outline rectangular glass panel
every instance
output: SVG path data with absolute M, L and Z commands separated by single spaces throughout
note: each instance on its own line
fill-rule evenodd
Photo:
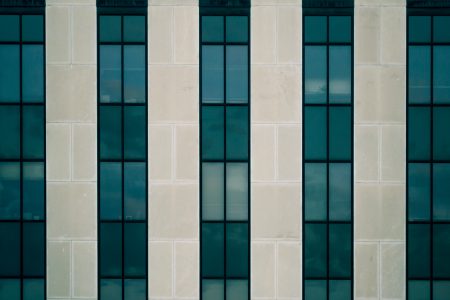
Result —
M 329 224 L 329 277 L 351 277 L 352 271 L 352 263 L 351 265 L 352 257 L 352 224 Z
M 144 279 L 125 279 L 124 282 L 124 300 L 145 300 L 146 298 L 147 291 L 146 290 L 146 280 Z
M 427 277 L 430 275 L 430 224 L 408 224 L 408 251 L 407 255 L 408 271 L 408 278 Z
M 304 43 L 324 42 L 328 41 L 327 40 L 327 17 L 323 16 L 304 16 L 304 27 L 305 25 L 304 34 Z
M 433 19 L 434 24 L 433 29 L 434 30 L 433 37 L 434 42 L 446 42 L 446 43 L 450 42 L 450 31 L 448 30 L 450 27 L 450 16 L 434 16 Z
M 125 223 L 124 228 L 125 232 L 124 237 L 124 276 L 145 276 L 146 272 L 146 267 L 147 249 L 146 245 L 147 235 L 147 229 L 145 223 Z
M 248 159 L 249 128 L 248 115 L 248 107 L 226 107 L 226 149 L 227 159 Z
M 304 249 L 305 253 L 304 254 L 304 273 L 306 278 L 322 277 L 326 276 L 327 272 L 327 224 L 312 224 L 304 223 L 304 244 L 305 242 Z M 313 297 L 312 299 L 318 299 Z
M 305 85 L 304 90 L 305 96 L 304 103 L 327 103 L 327 46 L 304 46 L 305 55 L 304 68 L 305 68 L 304 73 L 305 78 L 304 79 Z
M 329 42 L 350 43 L 352 38 L 352 31 L 351 16 L 329 16 Z
M 20 249 L 21 245 L 20 223 L 16 222 L 0 222 L 0 239 L 2 242 L 2 247 L 0 247 L 0 276 L 4 277 L 9 276 L 20 276 L 20 271 L 21 261 L 20 257 L 21 253 Z
M 408 23 L 409 29 L 409 42 L 430 42 L 431 40 L 431 17 L 427 16 L 410 16 L 409 19 L 409 25 Z
M 146 85 L 146 75 L 145 71 L 146 63 L 145 54 L 146 56 L 145 46 L 141 45 L 125 45 L 124 48 L 124 91 L 124 101 L 127 103 L 146 103 L 146 93 L 145 89 Z
M 227 163 L 226 168 L 226 198 L 227 202 L 226 209 L 226 216 L 227 220 L 238 220 L 243 221 L 248 220 L 248 163 Z
M 145 220 L 146 216 L 147 209 L 146 204 L 146 185 L 147 181 L 146 170 L 146 163 L 136 162 L 127 162 L 124 166 L 124 206 L 125 214 L 124 216 L 125 220 Z
M 352 112 L 350 107 L 329 107 L 329 158 L 337 160 L 351 160 L 352 144 Z
M 349 280 L 330 280 L 329 283 L 329 300 L 351 300 L 352 298 L 352 290 L 351 281 Z
M 143 16 L 124 16 L 123 19 L 124 25 L 123 23 L 123 28 L 124 32 L 123 35 L 124 42 L 145 42 L 146 34 L 146 26 L 145 17 Z
M 329 220 L 351 221 L 352 197 L 352 165 L 349 163 L 333 163 L 329 165 Z
M 327 281 L 323 280 L 305 280 L 304 282 L 305 296 L 305 300 L 327 300 Z
M 20 36 L 19 31 L 19 16 L 17 15 L 0 15 L 0 41 L 19 41 Z
M 202 29 L 201 27 L 202 33 L 202 42 L 223 42 L 224 40 L 224 17 L 220 16 L 202 16 Z
M 220 223 L 202 223 L 202 234 L 201 245 L 202 249 L 201 253 L 202 269 L 202 276 L 207 277 L 209 276 L 222 277 L 224 276 L 224 224 Z
M 408 167 L 408 207 L 409 219 L 410 221 L 429 220 L 430 218 L 430 164 L 416 164 L 410 163 Z
M 202 155 L 202 159 L 224 159 L 224 107 L 213 107 L 203 106 L 202 109 L 202 122 L 201 137 Z
M 450 160 L 450 136 L 449 132 L 450 124 L 450 107 L 434 107 L 433 110 L 433 156 L 434 160 Z
M 12 162 L 0 162 L 0 205 L 0 220 L 16 220 L 20 219 L 20 192 L 21 194 L 20 185 L 20 163 Z
M 121 17 L 119 16 L 100 16 L 100 20 L 99 24 L 100 28 L 99 32 L 100 34 L 100 42 L 120 42 L 121 40 Z
M 101 243 L 99 243 L 100 249 L 100 276 L 104 277 L 107 276 L 122 276 L 122 223 L 100 223 L 100 239 Z
M 224 163 L 202 163 L 202 220 L 224 220 Z
M 100 216 L 101 220 L 122 220 L 122 168 L 121 163 L 105 162 L 101 162 L 100 165 Z
M 227 269 L 226 267 L 228 277 L 247 277 L 249 272 L 248 271 L 248 255 L 249 243 L 248 239 L 249 235 L 247 223 L 228 223 L 226 229 L 226 257 Z
M 20 102 L 20 54 L 18 45 L 0 45 L 0 102 Z
M 430 91 L 431 77 L 431 46 L 409 46 L 408 71 L 408 82 L 409 80 L 408 89 L 409 103 L 429 103 L 431 95 Z
M 439 278 L 450 278 L 450 255 L 449 257 L 450 249 L 450 224 L 434 224 L 433 227 L 433 276 Z
M 23 124 L 22 131 L 23 129 L 23 148 L 22 150 L 24 158 L 37 159 L 44 159 L 44 143 L 45 129 L 44 106 L 22 106 L 23 114 L 22 118 Z
M 408 132 L 408 160 L 425 160 L 430 158 L 430 146 L 431 142 L 430 138 L 431 114 L 430 108 L 426 107 L 408 107 L 408 124 L 407 128 Z
M 43 16 L 41 15 L 22 15 L 22 41 L 31 42 L 43 42 L 44 38 L 44 23 Z
M 226 87 L 227 103 L 248 103 L 248 46 L 226 46 Z
M 21 300 L 21 290 L 20 288 L 21 284 L 20 279 L 0 279 L 0 299 L 11 300 Z
M 224 46 L 215 46 L 203 45 L 202 48 L 201 64 L 202 66 L 202 84 L 201 82 L 202 90 L 202 103 L 222 103 L 224 100 Z
M 448 300 L 448 298 L 450 294 L 450 280 L 443 280 L 441 281 L 433 281 L 433 300 Z
M 146 131 L 147 117 L 146 112 L 147 108 L 144 106 L 124 106 L 124 155 L 125 159 L 145 159 L 147 154 L 146 143 Z
M 121 46 L 115 45 L 100 45 L 100 76 L 99 80 L 100 88 L 100 101 L 103 103 L 116 102 L 121 102 L 122 98 L 122 81 L 121 50 Z
M 100 285 L 101 295 L 100 299 L 103 300 L 122 300 L 122 279 L 102 279 Z
M 304 141 L 305 160 L 317 159 L 327 159 L 327 111 L 326 107 L 310 107 L 306 106 L 304 109 L 305 134 Z
M 248 42 L 248 17 L 246 16 L 227 16 L 226 19 L 226 41 L 229 42 L 238 42 L 243 43 Z
M 44 56 L 43 45 L 22 45 L 22 93 L 23 102 L 43 102 L 44 98 Z
M 408 299 L 411 300 L 429 300 L 430 298 L 430 282 L 425 280 L 421 281 L 414 280 L 410 280 L 409 282 L 408 280 Z
M 351 103 L 352 83 L 352 55 L 350 46 L 329 46 L 329 103 Z
M 122 157 L 122 130 L 121 126 L 122 114 L 121 107 L 117 106 L 100 106 L 100 146 L 100 159 L 118 159 Z
M 226 290 L 227 300 L 248 300 L 248 281 L 246 280 L 227 280 L 226 283 Z
M 327 216 L 327 165 L 324 163 L 304 163 L 305 188 L 305 201 L 304 205 L 305 213 L 305 220 L 309 221 L 318 220 L 326 220 Z
M 23 282 L 23 300 L 43 300 L 45 299 L 44 294 L 45 296 L 45 283 L 44 279 L 25 279 Z
M 46 267 L 45 262 L 45 242 L 46 240 L 44 223 L 23 223 L 23 275 L 28 276 L 44 276 Z
M 0 158 L 20 158 L 20 111 L 19 106 L 0 106 Z
M 450 164 L 443 164 L 437 163 L 433 165 L 433 219 L 435 220 L 450 221 Z
M 202 299 L 205 300 L 224 300 L 224 282 L 223 280 L 213 279 L 203 279 L 202 282 Z
M 450 103 L 450 46 L 434 46 L 433 49 L 434 53 L 433 60 L 433 97 L 434 103 Z M 444 30 L 450 32 L 448 28 Z
M 23 165 L 23 220 L 44 220 L 44 198 L 45 192 L 44 163 L 40 162 L 30 162 L 28 163 L 24 162 Z

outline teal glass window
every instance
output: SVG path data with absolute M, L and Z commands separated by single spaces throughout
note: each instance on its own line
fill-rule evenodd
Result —
M 225 192 L 224 183 L 224 163 L 213 163 L 203 162 L 202 165 L 202 170 L 203 174 L 202 179 L 202 214 L 204 220 L 224 220 L 224 190 Z
M 433 36 L 434 42 L 437 42 L 450 43 L 450 33 L 448 29 L 449 27 L 450 29 L 450 16 L 434 16 L 433 19 L 433 31 L 434 29 Z
M 304 256 L 305 257 L 304 262 L 305 263 L 304 270 L 305 275 L 309 278 L 320 277 L 326 276 L 327 272 L 327 238 L 326 240 L 327 232 L 327 224 L 304 224 L 305 228 L 304 237 L 304 244 L 305 242 L 304 251 L 305 251 Z
M 124 166 L 124 215 L 126 220 L 145 220 L 146 212 L 146 184 L 147 180 L 146 173 L 146 167 L 145 163 L 139 162 L 127 162 Z
M 205 42 L 223 42 L 224 40 L 224 17 L 222 16 L 202 16 L 202 24 L 201 28 L 202 36 L 202 41 Z
M 123 256 L 124 264 L 124 272 L 125 276 L 129 277 L 136 276 L 145 276 L 146 270 L 146 266 L 147 248 L 145 244 L 147 243 L 147 229 L 145 223 L 125 223 L 124 228 L 124 258 Z
M 202 149 L 202 159 L 223 159 L 224 157 L 224 110 L 222 106 L 203 106 L 202 109 L 202 127 L 201 131 L 202 139 L 201 145 Z
M 20 270 L 21 262 L 20 251 L 21 247 L 20 232 L 20 222 L 0 222 L 0 236 L 3 245 L 8 245 L 8 247 L 0 247 L 0 275 L 3 278 L 10 276 L 13 277 L 19 276 L 21 272 Z
M 429 16 L 410 16 L 409 19 L 409 27 L 408 38 L 410 43 L 415 42 L 430 42 L 431 40 L 431 17 Z
M 124 108 L 124 135 L 123 139 L 124 147 L 124 155 L 125 159 L 145 159 L 146 155 L 146 132 L 147 116 L 146 107 L 142 106 L 129 106 Z
M 44 49 L 42 45 L 24 45 L 22 49 L 22 85 L 23 101 L 28 102 L 43 102 L 44 96 Z
M 124 67 L 123 81 L 124 89 L 124 101 L 130 103 L 144 103 L 146 96 L 146 75 L 145 71 L 146 61 L 146 51 L 144 45 L 128 45 L 124 47 L 124 63 L 123 61 Z
M 44 300 L 45 298 L 45 283 L 43 279 L 27 279 L 23 281 L 23 299 L 26 300 Z
M 101 300 L 121 300 L 122 298 L 122 280 L 114 279 L 102 279 L 100 285 L 100 290 Z
M 101 102 L 121 102 L 122 98 L 122 86 L 121 82 L 122 70 L 121 58 L 122 54 L 122 50 L 121 46 L 115 45 L 101 45 L 100 48 L 100 96 Z
M 22 129 L 22 139 L 23 143 L 22 148 L 22 153 L 23 157 L 33 159 L 44 159 L 44 137 L 45 133 L 44 106 L 26 106 L 22 108 L 22 116 L 23 120 Z
M 352 55 L 350 46 L 331 46 L 329 49 L 329 98 L 330 103 L 351 103 L 352 84 L 351 86 L 352 66 Z
M 8 45 L 0 44 L 0 64 L 3 68 L 0 68 L 0 102 L 20 102 L 20 45 Z
M 122 241 L 122 224 L 118 223 L 100 223 L 100 237 L 101 241 L 100 246 L 100 274 L 102 277 L 107 276 L 121 276 L 122 272 L 122 248 L 123 250 Z
M 146 24 L 146 20 L 144 16 L 123 16 L 123 25 L 124 29 L 123 36 L 124 42 L 145 42 L 146 38 L 146 30 L 147 26 Z
M 352 298 L 352 290 L 351 281 L 349 280 L 331 280 L 329 283 L 329 299 L 332 300 L 351 300 Z
M 305 62 L 304 60 L 305 68 L 305 103 L 326 103 L 327 99 L 327 48 L 324 46 L 305 46 Z
M 448 129 L 450 128 L 450 107 L 434 107 L 433 110 L 433 158 L 436 160 L 450 160 L 450 137 Z
M 352 165 L 349 163 L 331 163 L 329 166 L 329 176 L 328 180 L 329 188 L 329 212 L 328 212 L 330 220 L 337 221 L 351 221 L 352 205 Z
M 305 184 L 305 216 L 306 220 L 310 221 L 317 220 L 326 220 L 327 214 L 327 165 L 323 163 L 310 163 L 308 164 L 304 164 Z
M 0 279 L 0 299 L 20 300 L 21 291 L 20 286 L 20 279 Z
M 249 151 L 248 146 L 249 129 L 248 122 L 249 124 L 248 116 L 249 112 L 247 107 L 235 107 L 231 106 L 226 108 L 226 153 L 227 159 L 243 160 L 247 160 Z
M 101 219 L 106 220 L 122 220 L 122 164 L 118 162 L 100 162 L 100 189 L 99 193 L 100 201 L 100 215 Z
M 421 280 L 410 280 L 408 284 L 408 291 L 409 299 L 414 300 L 416 300 L 429 299 L 430 291 L 430 285 L 429 281 Z
M 431 128 L 431 111 L 429 107 L 408 107 L 408 125 L 407 129 L 408 133 L 408 158 L 411 160 L 421 160 L 430 158 L 430 146 L 431 136 L 430 132 Z
M 0 190 L 0 196 L 2 200 L 0 203 L 0 220 L 20 220 L 20 199 L 21 195 L 20 182 L 20 163 L 16 162 L 0 162 L 0 183 L 2 187 Z
M 421 163 L 410 163 L 408 169 L 408 196 L 409 220 L 419 221 L 420 220 L 430 220 L 430 201 L 431 189 L 430 185 L 431 181 L 430 166 L 429 164 Z
M 408 88 L 409 99 L 409 103 L 429 103 L 431 98 L 431 48 L 428 46 L 409 46 L 408 71 L 408 79 L 409 83 Z
M 327 41 L 327 16 L 304 16 L 304 39 L 305 43 L 318 43 Z
M 100 118 L 99 122 L 100 130 L 100 155 L 102 158 L 113 159 L 118 159 L 122 157 L 122 132 L 121 128 L 122 120 L 122 108 L 119 106 L 100 106 Z
M 413 278 L 421 278 L 430 276 L 430 264 L 431 258 L 430 247 L 429 247 L 431 239 L 430 234 L 430 224 L 408 224 L 408 277 Z
M 351 107 L 330 107 L 329 110 L 328 120 L 329 124 L 329 144 L 328 148 L 329 154 L 329 159 L 336 160 L 350 160 L 352 151 L 352 111 Z
M 23 194 L 23 219 L 28 220 L 44 220 L 45 212 L 45 167 L 43 162 L 28 162 L 22 164 L 23 188 L 22 186 Z
M 305 159 L 318 160 L 327 158 L 327 111 L 326 107 L 316 106 L 304 106 L 304 118 L 305 134 L 304 143 Z
M 100 16 L 99 24 L 100 42 L 120 42 L 122 39 L 122 35 L 121 31 L 122 25 L 122 20 L 121 16 L 108 16 L 104 15 L 106 16 Z
M 224 300 L 224 281 L 222 280 L 210 279 L 206 279 L 202 280 L 202 299 L 207 300 Z
M 0 15 L 0 41 L 5 42 L 18 42 L 20 38 L 20 16 L 18 15 Z
M 327 300 L 327 282 L 324 280 L 305 280 L 304 283 L 304 299 L 307 300 Z
M 248 46 L 226 46 L 226 85 L 227 103 L 244 103 L 248 101 Z
M 224 224 L 218 223 L 206 223 L 202 225 L 202 232 L 201 230 L 202 238 L 202 258 L 202 272 L 203 276 L 208 277 L 219 277 L 224 276 L 224 228 Z
M 448 254 L 450 251 L 450 239 L 448 238 L 450 234 L 450 224 L 434 224 L 433 227 L 433 276 L 436 278 L 450 278 L 450 258 Z
M 352 20 L 350 16 L 329 16 L 329 42 L 338 42 L 346 43 L 344 42 L 350 43 L 352 38 Z
M 43 42 L 44 38 L 44 19 L 42 15 L 23 15 L 22 18 L 22 39 L 23 41 L 32 42 Z
M 229 300 L 247 300 L 249 291 L 248 282 L 247 280 L 239 280 L 231 279 L 226 281 L 226 295 L 227 295 L 226 299 Z
M 124 282 L 124 299 L 127 300 L 143 300 L 147 299 L 146 286 L 146 281 L 142 279 L 126 279 Z
M 224 99 L 224 47 L 217 45 L 202 45 L 202 99 L 204 103 L 222 103 Z
M 44 276 L 46 267 L 45 262 L 45 248 L 44 243 L 46 242 L 46 238 L 43 223 L 24 223 L 23 226 L 23 272 L 25 276 Z
M 446 221 L 450 221 L 450 184 L 449 186 L 450 178 L 450 164 L 436 163 L 433 167 L 433 219 L 436 220 Z
M 243 221 L 247 220 L 248 216 L 248 194 L 249 184 L 248 180 L 249 176 L 248 171 L 248 163 L 227 163 L 226 168 L 226 215 L 226 220 L 239 221 Z
M 450 45 L 448 46 L 434 46 L 433 49 L 434 52 L 433 57 L 433 72 L 434 70 L 433 79 L 433 95 L 434 103 L 450 103 L 450 75 L 448 71 L 450 68 Z M 449 24 L 450 27 L 450 21 Z M 450 38 L 449 41 L 450 44 Z
M 248 224 L 244 223 L 243 224 L 235 223 L 228 223 L 226 226 L 226 256 L 227 260 L 226 273 L 228 277 L 247 277 L 249 272 L 248 269 L 248 244 L 249 235 L 248 228 Z
M 248 18 L 245 16 L 227 16 L 226 19 L 226 41 L 229 42 L 237 42 L 244 43 L 248 42 L 248 34 L 249 36 L 248 29 Z

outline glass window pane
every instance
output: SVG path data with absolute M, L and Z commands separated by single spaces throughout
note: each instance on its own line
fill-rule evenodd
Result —
M 331 46 L 329 49 L 329 98 L 330 103 L 351 103 L 351 94 L 352 90 L 351 77 L 352 67 L 351 46 Z
M 146 63 L 145 56 L 145 46 L 135 45 L 128 45 L 124 47 L 124 101 L 128 103 L 146 103 L 146 93 L 145 89 L 146 85 L 145 70 Z
M 202 109 L 202 127 L 201 131 L 202 159 L 224 159 L 224 111 L 223 107 L 207 107 L 203 106 Z
M 125 223 L 125 233 L 124 238 L 125 246 L 124 265 L 124 269 L 125 276 L 145 276 L 147 263 L 146 264 L 147 253 L 147 249 L 146 244 L 147 238 L 146 223 Z
M 36 159 L 40 159 L 44 158 L 44 142 L 45 130 L 44 107 L 42 106 L 23 106 L 23 150 L 22 148 L 24 158 Z
M 408 124 L 407 128 L 408 132 L 408 158 L 411 160 L 416 160 L 420 159 L 424 160 L 430 158 L 430 146 L 431 142 L 430 137 L 431 115 L 430 108 L 426 107 L 409 107 L 408 110 Z
M 224 220 L 224 163 L 202 163 L 202 220 Z
M 0 15 L 0 41 L 19 41 L 20 36 L 19 33 L 19 16 L 17 15 Z M 3 64 L 0 64 L 1 65 L 3 66 Z
M 23 281 L 23 300 L 45 300 L 44 296 L 45 284 L 44 279 L 27 279 Z
M 248 271 L 248 259 L 249 239 L 248 224 L 244 223 L 228 223 L 227 225 L 226 236 L 227 240 L 226 244 L 227 266 L 227 277 L 247 277 L 249 272 Z
M 144 279 L 125 279 L 124 282 L 124 299 L 127 300 L 145 300 L 146 298 L 146 280 Z
M 22 50 L 22 93 L 23 102 L 43 102 L 44 98 L 44 54 L 42 45 L 23 45 Z
M 146 32 L 145 16 L 125 16 L 123 17 L 124 27 L 124 41 L 127 42 L 145 42 Z
M 330 280 L 329 285 L 329 300 L 350 300 L 352 299 L 352 295 L 351 290 L 352 289 L 350 280 Z
M 11 300 L 19 300 L 21 299 L 20 294 L 20 279 L 0 279 L 0 299 Z
M 305 25 L 304 34 L 304 38 L 306 43 L 313 42 L 327 42 L 327 17 L 323 16 L 304 16 L 304 27 Z
M 325 46 L 304 46 L 305 55 L 304 61 L 305 65 L 304 83 L 305 85 L 304 90 L 305 96 L 304 103 L 326 103 L 327 99 L 327 50 Z
M 122 168 L 121 163 L 109 162 L 101 162 L 100 165 L 100 216 L 101 220 L 122 220 Z
M 305 160 L 314 159 L 327 159 L 327 112 L 325 107 L 304 107 L 305 136 L 304 140 L 305 154 Z
M 329 216 L 330 220 L 351 220 L 351 212 L 352 182 L 352 165 L 348 163 L 333 163 L 329 165 Z
M 409 281 L 408 282 L 408 296 L 409 300 L 429 300 L 430 298 L 430 282 L 428 281 L 421 281 L 411 280 Z
M 434 65 L 433 84 L 433 97 L 434 103 L 450 103 L 450 71 L 449 73 L 450 65 L 450 46 L 433 46 L 434 55 L 433 60 Z M 446 31 L 449 31 L 450 35 L 450 31 L 447 27 Z
M 26 276 L 44 276 L 46 267 L 45 262 L 45 247 L 46 239 L 44 223 L 23 223 L 23 274 Z
M 202 299 L 205 300 L 224 300 L 224 282 L 223 280 L 211 279 L 203 279 L 202 282 Z
M 332 277 L 350 277 L 352 272 L 352 235 L 352 228 L 351 224 L 329 224 L 329 275 Z
M 249 107 L 227 107 L 226 110 L 226 147 L 227 159 L 248 159 L 248 155 L 249 149 L 248 150 L 249 135 L 248 108 Z
M 100 41 L 103 42 L 120 42 L 121 40 L 121 17 L 119 16 L 100 16 Z
M 407 255 L 408 271 L 408 278 L 422 277 L 426 277 L 430 275 L 430 224 L 408 224 L 408 251 Z
M 350 107 L 330 107 L 329 110 L 329 159 L 346 160 L 351 160 L 352 142 L 352 112 Z
M 441 220 L 450 221 L 450 164 L 441 164 L 437 163 L 433 165 L 433 220 Z
M 227 300 L 248 300 L 248 281 L 246 280 L 227 280 L 226 283 L 226 290 Z
M 433 110 L 433 158 L 436 160 L 450 160 L 450 136 L 449 132 L 450 124 L 450 107 L 434 107 Z M 449 68 L 450 71 L 450 65 Z
M 44 220 L 44 198 L 45 192 L 44 163 L 40 162 L 30 162 L 28 163 L 24 162 L 23 165 L 23 220 Z
M 322 163 L 304 163 L 305 188 L 305 220 L 309 221 L 318 220 L 326 220 L 327 214 L 326 210 L 327 208 L 327 168 L 326 164 Z
M 147 181 L 146 172 L 146 163 L 134 162 L 130 163 L 125 163 L 124 170 L 125 175 L 124 180 L 124 192 L 125 220 L 145 220 L 146 216 L 147 209 L 146 204 L 146 185 Z
M 202 70 L 202 103 L 219 103 L 223 102 L 224 98 L 224 46 L 202 46 L 202 54 L 201 58 Z
M 220 16 L 203 16 L 202 19 L 202 42 L 223 42 L 224 40 L 224 17 Z
M 450 294 L 450 281 L 448 280 L 444 280 L 446 281 L 433 281 L 433 300 L 448 300 L 448 298 Z
M 433 25 L 434 32 L 433 36 L 434 42 L 450 42 L 450 33 L 449 29 L 450 27 L 450 16 L 435 16 L 433 17 L 434 27 Z
M 305 300 L 327 300 L 327 281 L 323 280 L 305 280 L 304 284 L 305 292 Z
M 226 46 L 226 53 L 227 57 L 226 59 L 227 63 L 226 68 L 226 80 L 227 84 L 226 88 L 227 102 L 230 103 L 244 103 L 248 102 L 248 46 Z
M 121 102 L 122 97 L 121 94 L 122 90 L 121 65 L 121 46 L 113 45 L 101 45 L 100 48 L 100 101 L 104 103 L 113 102 Z
M 246 16 L 227 16 L 226 19 L 226 41 L 229 42 L 247 42 L 248 40 L 248 17 Z
M 99 252 L 100 260 L 100 276 L 122 276 L 122 223 L 101 223 L 100 226 L 100 254 Z
M 0 141 L 2 141 L 0 144 L 0 158 L 20 158 L 20 113 L 19 106 L 0 106 Z
M 408 167 L 408 205 L 409 221 L 430 220 L 430 164 L 414 164 L 410 163 Z
M 202 249 L 201 253 L 202 267 L 202 274 L 204 277 L 209 276 L 213 276 L 220 277 L 224 276 L 224 224 L 218 223 L 203 223 L 201 231 L 202 231 L 202 236 L 201 243 Z
M 23 15 L 22 18 L 22 40 L 25 41 L 35 42 L 39 42 L 43 41 L 44 35 L 44 28 L 43 16 L 41 15 Z
M 146 133 L 147 123 L 146 106 L 124 106 L 124 153 L 125 159 L 145 159 L 147 154 L 146 143 Z
M 434 277 L 449 278 L 450 276 L 450 255 L 449 257 L 450 249 L 450 224 L 434 224 L 433 227 L 433 273 Z M 447 183 L 448 186 L 448 180 Z
M 227 210 L 226 215 L 227 220 L 248 220 L 248 163 L 227 163 L 226 170 L 226 181 L 227 187 L 226 194 L 227 204 L 226 206 Z
M 431 39 L 431 17 L 427 16 L 412 16 L 410 17 L 409 18 L 409 42 L 429 42 Z
M 327 268 L 327 224 L 304 224 L 305 227 L 304 232 L 304 238 L 305 242 L 304 251 L 305 251 L 304 255 L 305 259 L 304 258 L 305 267 L 304 271 L 306 277 L 321 277 L 326 276 Z M 313 297 L 312 299 L 319 299 Z
M 12 162 L 0 162 L 0 220 L 16 220 L 20 219 L 20 163 Z
M 351 42 L 351 32 L 352 34 L 351 17 L 349 16 L 330 16 L 329 19 L 329 41 L 332 42 Z
M 0 45 L 0 65 L 2 66 L 0 69 L 0 102 L 19 102 L 20 98 L 20 62 L 19 45 Z
M 431 46 L 409 46 L 408 76 L 409 84 L 408 82 L 409 94 L 409 103 L 430 103 L 430 93 L 431 71 Z
M 121 107 L 115 106 L 100 106 L 100 159 L 118 159 L 122 157 L 122 147 L 121 118 L 122 116 Z
M 20 223 L 16 222 L 0 222 L 0 239 L 2 242 L 2 247 L 0 247 L 0 276 L 6 277 L 7 276 L 20 276 L 20 249 L 21 245 L 20 236 Z
M 103 300 L 122 300 L 122 279 L 103 279 L 101 280 L 100 293 L 100 299 Z

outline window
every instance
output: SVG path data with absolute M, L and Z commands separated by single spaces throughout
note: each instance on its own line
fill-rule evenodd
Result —
M 450 249 L 449 237 L 450 231 L 450 189 L 448 185 L 450 178 L 450 138 L 448 132 L 450 125 L 450 35 L 448 29 L 450 22 L 450 14 L 441 9 L 437 12 L 431 9 L 418 11 L 413 9 L 408 9 L 408 55 L 407 150 L 407 293 L 407 299 L 442 300 L 450 294 L 450 263 L 448 256 Z
M 0 13 L 0 166 L 0 299 L 21 300 L 43 300 L 47 297 L 45 291 L 46 265 L 46 243 L 45 184 L 46 180 L 45 133 L 45 95 L 44 82 L 45 78 L 44 55 L 45 51 L 44 34 L 44 8 L 36 7 L 23 14 L 16 13 L 18 9 L 8 14 Z
M 99 186 L 98 198 L 99 216 L 99 272 L 99 300 L 145 300 L 148 294 L 147 279 L 147 196 L 148 192 L 147 180 L 147 65 L 146 12 L 129 14 L 121 14 L 121 9 L 116 9 L 118 14 L 104 13 L 99 10 L 98 20 L 99 32 L 98 50 L 99 58 L 98 79 L 99 83 L 98 100 L 98 134 L 99 138 L 98 147 L 99 162 L 98 166 Z
M 216 15 L 207 13 L 201 15 L 201 121 L 201 283 L 201 300 L 243 300 L 250 299 L 250 270 L 249 177 L 250 171 L 249 160 L 249 105 L 249 15 Z
M 353 148 L 353 80 L 352 11 L 346 9 L 322 10 L 318 16 L 318 10 L 305 9 L 303 18 L 304 38 L 303 50 L 304 55 L 303 110 L 304 127 L 303 132 L 303 246 L 303 299 L 308 300 L 345 299 L 353 299 Z

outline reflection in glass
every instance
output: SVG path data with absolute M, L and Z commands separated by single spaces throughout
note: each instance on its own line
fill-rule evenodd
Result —
M 124 50 L 124 101 L 128 103 L 144 103 L 146 100 L 146 95 L 145 89 L 146 85 L 145 74 L 145 68 L 146 64 L 145 55 L 145 46 L 137 45 L 125 45 Z
M 248 220 L 248 163 L 227 163 L 226 170 L 226 185 L 226 195 L 227 203 L 226 207 L 227 209 L 226 216 L 227 220 Z
M 248 102 L 248 46 L 227 46 L 226 51 L 226 62 L 227 60 L 226 69 L 226 87 L 227 103 L 244 103 Z
M 326 224 L 311 224 L 305 223 L 304 226 L 304 244 L 305 242 L 304 251 L 305 251 L 304 256 L 305 257 L 304 261 L 305 265 L 304 269 L 305 277 L 322 277 L 326 276 L 327 268 L 327 226 Z M 318 299 L 316 298 L 310 298 L 313 299 Z
M 304 108 L 305 136 L 304 140 L 305 154 L 305 160 L 314 159 L 327 159 L 327 127 L 326 129 L 327 121 L 327 115 L 325 107 L 313 107 L 307 106 Z
M 44 98 L 44 54 L 42 45 L 23 45 L 22 50 L 22 93 L 23 102 L 42 102 Z
M 0 158 L 20 158 L 20 111 L 19 106 L 0 106 Z
M 145 220 L 146 216 L 146 181 L 146 163 L 141 163 L 127 162 L 124 166 L 124 206 L 125 212 L 124 216 L 125 220 Z
M 101 45 L 100 48 L 100 101 L 104 103 L 113 102 L 121 102 L 122 98 L 121 97 L 122 86 L 121 79 L 121 46 L 113 45 Z
M 44 168 L 44 163 L 40 162 L 23 162 L 23 220 L 44 220 L 44 197 L 45 191 Z
M 122 220 L 122 201 L 121 197 L 122 193 L 122 168 L 121 163 L 109 162 L 100 162 L 100 215 L 102 220 Z
M 436 163 L 433 166 L 433 220 L 443 220 L 450 221 L 450 164 Z
M 228 223 L 226 226 L 226 252 L 227 258 L 226 263 L 227 269 L 226 267 L 228 277 L 248 277 L 248 239 L 249 235 L 247 223 Z
M 431 94 L 430 93 L 431 69 L 431 48 L 428 46 L 409 46 L 408 76 L 409 85 L 408 85 L 409 103 L 429 103 Z
M 248 121 L 248 106 L 240 107 L 232 106 L 226 108 L 226 153 L 227 159 L 248 159 L 249 128 Z
M 304 164 L 305 187 L 305 201 L 304 205 L 305 213 L 305 220 L 309 221 L 316 220 L 326 220 L 327 214 L 327 168 L 326 164 L 322 163 L 306 163 Z
M 331 163 L 329 166 L 329 219 L 332 220 L 351 221 L 351 204 L 352 182 L 352 175 L 351 173 L 352 167 L 350 163 Z
M 408 224 L 408 253 L 407 257 L 408 269 L 408 278 L 426 277 L 430 275 L 430 224 Z
M 40 159 L 44 158 L 44 141 L 45 131 L 44 124 L 45 126 L 44 115 L 44 106 L 23 106 L 22 111 L 23 129 L 22 127 L 23 137 L 22 136 L 23 143 L 23 147 L 22 149 L 24 158 Z
M 327 300 L 327 281 L 323 280 L 306 280 L 304 281 L 305 295 L 305 300 Z
M 224 159 L 224 111 L 223 107 L 213 107 L 203 106 L 202 109 L 202 126 L 201 133 L 202 159 Z
M 146 298 L 146 281 L 143 279 L 127 279 L 125 280 L 124 281 L 124 300 L 145 300 Z
M 224 163 L 202 163 L 202 220 L 223 220 L 224 216 Z
M 433 78 L 433 97 L 434 103 L 450 103 L 450 46 L 434 46 L 433 51 L 434 51 L 433 62 L 434 65 L 433 70 L 434 71 Z M 447 27 L 446 31 L 450 32 Z
M 213 279 L 203 279 L 202 282 L 202 299 L 207 300 L 224 300 L 224 282 L 223 280 Z
M 206 46 L 205 44 L 202 48 L 202 103 L 219 103 L 223 102 L 224 98 L 224 46 Z
M 331 46 L 329 49 L 329 99 L 330 103 L 351 103 L 351 75 L 352 69 L 351 50 L 351 46 Z
M 146 224 L 142 222 L 143 223 L 125 223 L 124 232 L 124 275 L 127 276 L 145 276 L 146 272 L 146 261 L 147 254 L 146 239 L 147 237 Z
M 15 162 L 0 162 L 0 220 L 18 220 L 20 217 L 20 164 Z
M 224 224 L 220 223 L 203 223 L 202 226 L 202 233 L 201 245 L 202 249 L 201 251 L 202 255 L 201 259 L 202 263 L 202 275 L 205 277 L 213 276 L 220 277 L 224 277 Z
M 226 281 L 226 290 L 227 300 L 248 300 L 248 281 L 246 280 L 230 280 L 230 279 Z
M 101 282 L 100 286 L 101 292 L 101 300 L 122 300 L 122 280 L 120 279 L 102 279 Z
M 19 45 L 0 45 L 0 102 L 19 102 L 20 98 L 20 62 Z
M 410 221 L 429 220 L 430 218 L 430 165 L 426 164 L 410 163 L 408 167 L 408 205 L 409 219 Z
M 304 78 L 305 84 L 304 90 L 305 96 L 305 103 L 326 103 L 327 99 L 327 51 L 326 46 L 304 46 L 305 55 L 305 71 Z

